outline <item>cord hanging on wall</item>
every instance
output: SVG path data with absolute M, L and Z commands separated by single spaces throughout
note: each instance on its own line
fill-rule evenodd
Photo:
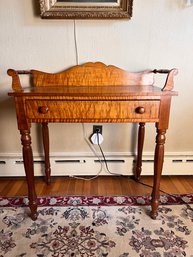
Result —
M 76 21 L 75 19 L 73 23 L 74 25 L 74 39 L 75 47 L 76 61 L 76 65 L 79 65 L 78 51 L 77 40 L 76 25 Z

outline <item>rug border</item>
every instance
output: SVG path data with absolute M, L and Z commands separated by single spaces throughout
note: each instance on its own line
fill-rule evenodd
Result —
M 93 196 L 71 195 L 65 196 L 39 196 L 37 199 L 38 207 L 45 206 L 84 206 L 147 206 L 151 204 L 151 196 L 147 195 L 143 196 L 140 195 L 136 196 L 127 196 L 123 195 L 119 196 L 97 196 L 91 195 Z M 189 194 L 164 194 L 160 195 L 160 205 L 172 205 L 189 204 L 193 204 L 193 193 Z M 28 206 L 28 196 L 21 196 L 13 197 L 0 197 L 0 207 L 24 207 Z

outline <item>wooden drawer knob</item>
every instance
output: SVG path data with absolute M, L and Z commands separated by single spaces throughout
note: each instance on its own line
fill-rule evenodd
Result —
M 48 112 L 49 108 L 46 106 L 41 106 L 38 108 L 38 112 L 42 114 L 46 114 Z
M 136 109 L 136 113 L 141 114 L 145 113 L 145 108 L 143 107 L 137 107 Z

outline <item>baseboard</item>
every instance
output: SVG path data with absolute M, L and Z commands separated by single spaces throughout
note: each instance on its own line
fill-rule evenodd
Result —
M 99 174 L 102 175 L 109 175 L 105 166 L 105 164 L 101 158 L 96 157 L 89 153 L 52 153 L 50 157 L 51 167 L 53 176 L 73 176 L 77 175 L 81 176 L 87 176 Z M 165 153 L 165 156 L 163 168 L 163 175 L 193 175 L 193 153 L 188 152 L 175 153 Z M 130 153 L 105 153 L 108 165 L 110 172 L 117 174 L 128 175 L 132 175 L 135 162 L 135 157 Z M 12 153 L 8 155 L 4 154 L 0 154 L 0 176 L 25 176 L 23 164 L 22 155 Z M 153 153 L 143 153 L 143 162 L 142 175 L 153 175 L 153 161 L 154 157 Z M 35 176 L 40 176 L 44 175 L 44 164 L 43 157 L 36 154 L 34 156 L 34 170 Z

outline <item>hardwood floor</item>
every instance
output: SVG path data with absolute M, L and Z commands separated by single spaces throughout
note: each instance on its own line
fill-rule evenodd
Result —
M 68 177 L 53 177 L 50 185 L 46 184 L 43 178 L 37 177 L 36 180 L 36 191 L 38 196 L 55 195 L 121 195 L 146 195 L 151 194 L 152 188 L 142 184 L 136 182 L 129 177 L 101 176 L 95 179 L 86 181 L 84 180 Z M 162 176 L 161 182 L 160 189 L 167 193 L 178 194 L 189 193 L 193 193 L 193 176 Z M 27 195 L 27 186 L 25 178 L 0 178 L 0 196 L 23 196 Z M 151 186 L 152 185 L 153 177 L 151 176 L 142 176 L 140 182 L 147 184 Z

